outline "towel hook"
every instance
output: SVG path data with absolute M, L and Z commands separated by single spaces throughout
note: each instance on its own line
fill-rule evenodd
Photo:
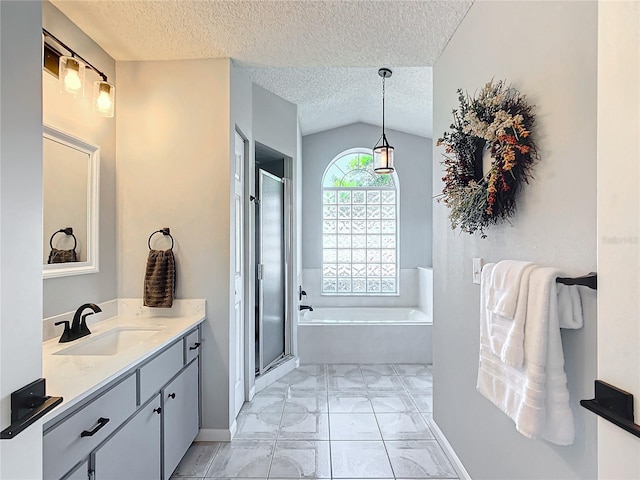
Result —
M 171 248 L 169 249 L 173 250 L 174 244 L 174 240 L 170 232 L 170 228 L 169 227 L 165 227 L 160 229 L 153 232 L 149 237 L 148 242 L 148 247 L 151 251 L 151 247 L 150 242 L 152 237 L 157 233 L 161 233 L 166 236 L 168 236 L 171 240 Z
M 64 234 L 72 236 L 74 240 L 74 245 L 72 249 L 74 252 L 77 246 L 77 240 L 74 234 L 73 233 L 73 228 L 71 227 L 67 227 L 54 232 L 50 238 L 50 246 L 52 250 L 54 248 L 52 243 L 54 236 L 58 234 L 59 233 L 64 233 Z

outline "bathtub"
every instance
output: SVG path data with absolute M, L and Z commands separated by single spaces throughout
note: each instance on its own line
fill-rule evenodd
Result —
M 417 308 L 372 308 L 350 307 L 318 307 L 301 315 L 298 324 L 298 352 L 301 363 L 432 363 L 431 339 L 432 335 L 432 325 L 431 318 Z

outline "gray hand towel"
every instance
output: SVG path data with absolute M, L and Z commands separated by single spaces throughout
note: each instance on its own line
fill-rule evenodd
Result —
M 171 308 L 175 293 L 175 279 L 176 273 L 174 256 L 172 250 L 150 250 L 147 263 L 144 285 L 144 291 L 143 302 L 144 306 L 152 307 Z
M 48 260 L 48 264 L 52 264 L 72 262 L 76 262 L 77 260 L 76 252 L 74 249 L 66 250 L 61 250 L 56 248 L 52 248 L 49 255 Z

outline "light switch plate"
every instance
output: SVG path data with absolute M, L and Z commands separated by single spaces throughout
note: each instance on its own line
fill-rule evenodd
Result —
M 473 260 L 473 270 L 472 268 L 473 275 L 472 280 L 474 284 L 480 284 L 481 282 L 481 273 L 483 264 L 483 260 L 482 258 L 474 257 Z

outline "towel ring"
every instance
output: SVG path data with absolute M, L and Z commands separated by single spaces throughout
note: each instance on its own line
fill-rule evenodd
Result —
M 148 243 L 148 247 L 151 251 L 151 247 L 150 242 L 152 237 L 157 233 L 161 233 L 166 236 L 168 236 L 171 240 L 171 248 L 169 249 L 173 250 L 174 244 L 174 240 L 171 234 L 170 233 L 170 229 L 169 227 L 165 227 L 163 228 L 155 231 L 149 236 Z
M 66 227 L 66 228 L 58 230 L 59 231 L 54 232 L 50 238 L 50 246 L 52 250 L 54 248 L 52 243 L 53 241 L 54 236 L 58 234 L 59 233 L 64 233 L 73 237 L 74 241 L 74 245 L 72 249 L 74 252 L 77 246 L 77 240 L 74 234 L 73 233 L 73 228 L 71 227 Z

